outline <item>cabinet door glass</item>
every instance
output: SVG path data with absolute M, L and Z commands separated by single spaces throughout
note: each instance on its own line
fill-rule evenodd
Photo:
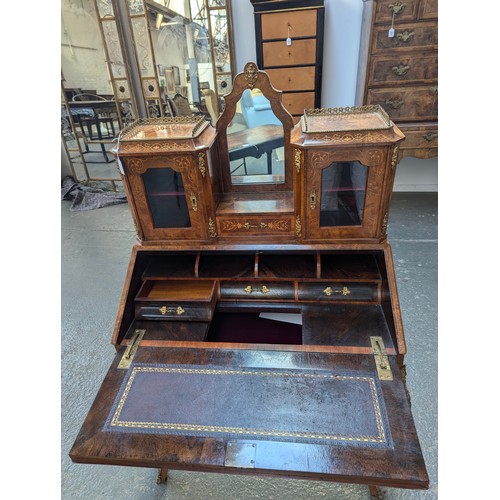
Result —
M 362 224 L 363 214 L 368 168 L 358 162 L 335 162 L 322 171 L 321 190 L 320 226 L 324 227 L 341 226 L 354 226 Z M 312 195 L 311 204 L 315 204 L 314 195 Z
M 149 204 L 154 226 L 156 228 L 191 228 L 191 222 L 187 202 L 181 174 L 170 168 L 154 168 L 146 171 L 142 176 Z

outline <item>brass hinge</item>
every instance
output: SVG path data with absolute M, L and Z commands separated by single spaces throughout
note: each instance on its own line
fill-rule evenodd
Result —
M 382 338 L 378 336 L 371 336 L 370 339 L 372 346 L 374 356 L 377 370 L 378 376 L 380 380 L 388 381 L 392 381 L 393 377 L 385 347 Z
M 129 342 L 127 347 L 117 368 L 124 369 L 128 369 L 130 366 L 141 341 L 146 331 L 147 330 L 141 329 L 136 329 L 133 336 Z

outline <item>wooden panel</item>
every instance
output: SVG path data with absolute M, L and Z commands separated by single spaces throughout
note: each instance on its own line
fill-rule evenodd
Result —
M 314 92 L 306 92 L 302 93 L 297 93 L 283 94 L 283 104 L 289 113 L 293 115 L 302 115 L 305 109 L 314 108 Z
M 389 360 L 394 380 L 376 383 L 375 388 L 390 419 L 382 421 L 392 446 L 367 447 L 351 440 L 340 446 L 336 443 L 319 444 L 298 438 L 286 438 L 282 436 L 262 436 L 253 441 L 256 449 L 253 472 L 308 479 L 326 479 L 356 483 L 419 488 L 427 488 L 429 481 L 400 372 L 393 356 Z M 187 430 L 173 434 L 159 434 L 133 428 L 117 427 L 110 433 L 104 429 L 107 419 L 114 412 L 113 404 L 129 371 L 116 369 L 124 349 L 120 348 L 70 453 L 72 460 L 81 463 L 114 464 L 147 467 L 181 468 L 201 471 L 235 473 L 242 470 L 225 466 L 227 445 L 232 438 L 222 433 L 213 437 L 194 435 Z M 369 377 L 375 381 L 376 371 L 373 356 L 269 351 L 263 357 L 254 351 L 234 350 L 138 347 L 133 363 L 144 365 L 170 364 L 178 369 L 194 367 L 223 370 L 267 370 L 271 369 L 292 370 L 326 370 L 335 376 L 347 373 L 351 376 Z M 345 391 L 341 397 L 332 396 L 331 404 L 346 406 L 337 409 L 348 415 L 353 404 L 360 403 L 350 399 L 358 397 L 357 391 Z M 205 418 L 204 410 L 213 408 L 218 411 L 224 408 L 225 400 L 215 398 L 207 405 L 199 404 L 199 417 Z M 245 408 L 245 390 L 225 392 L 240 408 Z M 169 397 L 183 398 L 182 384 L 167 391 L 165 402 L 171 401 Z M 266 385 L 259 379 L 248 377 L 247 383 L 255 383 L 265 392 Z M 282 421 L 283 427 L 293 424 L 297 417 L 293 413 Z M 278 411 L 285 404 L 277 398 L 275 405 L 265 405 Z M 309 398 L 314 388 L 304 382 L 303 388 Z M 324 423 L 325 413 L 318 411 L 314 418 Z M 288 391 L 283 391 L 278 398 L 288 398 Z M 349 422 L 340 418 L 339 422 L 349 426 Z M 364 418 L 362 412 L 355 415 L 357 419 Z M 200 385 L 199 398 L 203 399 L 203 391 Z M 266 421 L 258 425 L 266 429 Z M 300 404 L 296 404 L 297 412 L 301 411 Z M 197 417 L 198 412 L 186 416 Z M 191 390 L 192 386 L 187 383 L 186 388 Z
M 394 0 L 379 0 L 376 2 L 375 21 L 377 23 L 391 23 L 394 11 L 394 22 L 395 24 L 401 21 L 410 21 L 416 18 L 418 0 L 406 0 L 403 2 L 397 2 Z
M 265 42 L 262 44 L 264 68 L 270 67 L 306 65 L 307 64 L 315 64 L 316 58 L 316 39 L 306 39 L 304 40 L 295 40 L 291 46 L 287 46 L 284 41 L 276 42 Z
M 386 111 L 393 120 L 406 121 L 430 121 L 437 120 L 438 110 L 437 86 L 417 86 L 413 87 L 400 87 L 377 89 L 369 89 L 367 95 L 367 104 L 380 104 Z
M 395 36 L 391 38 L 387 36 L 388 32 L 387 26 L 376 26 L 374 29 L 374 37 L 373 52 L 386 51 L 387 49 L 404 50 L 412 50 L 416 48 L 423 49 L 437 49 L 438 41 L 438 32 L 436 22 L 423 22 L 418 24 L 401 24 L 396 28 Z
M 438 77 L 438 60 L 437 53 L 429 54 L 405 54 L 382 56 L 374 56 L 371 61 L 368 77 L 368 85 L 389 85 L 402 82 L 407 83 L 425 83 L 431 81 L 436 81 Z
M 266 70 L 271 80 L 272 85 L 277 89 L 284 91 L 295 90 L 314 90 L 315 86 L 315 67 L 304 67 L 302 68 L 270 69 Z
M 420 3 L 419 8 L 418 19 L 438 19 L 438 0 L 421 0 Z
M 284 38 L 285 39 L 289 36 L 293 39 L 296 37 L 316 36 L 317 12 L 316 8 L 311 10 L 290 11 L 262 14 L 261 18 L 262 32 L 262 39 L 264 40 Z M 290 25 L 290 32 L 287 30 Z

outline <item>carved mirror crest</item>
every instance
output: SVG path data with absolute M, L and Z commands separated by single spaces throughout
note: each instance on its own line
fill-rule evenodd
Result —
M 293 118 L 282 105 L 282 92 L 273 87 L 266 72 L 260 71 L 255 63 L 250 62 L 245 65 L 244 71 L 235 76 L 232 92 L 225 97 L 226 104 L 224 112 L 217 122 L 216 127 L 218 132 L 220 149 L 220 162 L 224 186 L 224 191 L 264 191 L 291 190 L 293 181 L 292 160 L 290 150 L 290 137 L 293 126 Z

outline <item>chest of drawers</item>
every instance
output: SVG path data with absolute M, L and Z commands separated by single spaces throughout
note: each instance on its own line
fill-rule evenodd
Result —
M 324 22 L 324 11 L 323 0 L 306 1 L 300 0 L 274 1 L 251 0 L 254 7 L 255 19 L 257 65 L 268 73 L 275 87 L 283 91 L 283 105 L 292 116 L 296 124 L 304 110 L 310 108 L 319 108 L 321 104 L 321 89 Z
M 429 158 L 437 155 L 438 145 L 438 55 L 437 51 L 438 39 L 438 17 L 437 0 L 409 0 L 402 2 L 396 2 L 392 0 L 366 0 L 364 4 L 356 100 L 358 104 L 380 104 L 385 108 L 391 118 L 407 137 L 400 147 L 400 157 L 409 156 L 420 158 Z

